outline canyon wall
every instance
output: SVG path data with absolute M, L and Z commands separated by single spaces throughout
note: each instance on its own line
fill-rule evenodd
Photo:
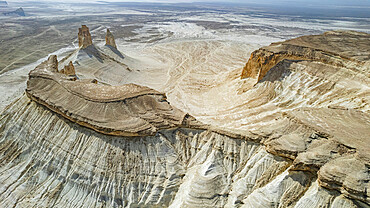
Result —
M 364 68 L 365 62 L 369 60 L 368 44 L 370 35 L 366 33 L 339 31 L 334 31 L 330 32 L 327 32 L 322 35 L 305 36 L 283 42 L 274 43 L 270 45 L 257 50 L 252 53 L 249 60 L 244 68 L 242 72 L 241 78 L 252 78 L 257 79 L 257 82 L 263 79 L 263 78 L 271 68 L 283 60 L 296 60 L 301 61 L 305 60 L 319 62 L 340 67 L 348 67 L 353 69 Z
M 299 41 L 293 46 L 277 43 L 278 52 L 269 51 L 268 60 L 276 60 L 266 70 L 258 83 L 247 87 L 239 85 L 239 95 L 248 98 L 246 102 L 219 115 L 219 123 L 235 128 L 223 128 L 203 123 L 169 103 L 165 94 L 143 86 L 132 84 L 114 86 L 78 76 L 58 72 L 58 66 L 71 62 L 67 59 L 59 63 L 54 55 L 30 72 L 26 93 L 11 104 L 0 114 L 0 207 L 243 207 L 248 208 L 307 207 L 370 207 L 370 160 L 369 149 L 370 121 L 368 96 L 369 64 L 364 42 L 370 42 L 363 33 L 345 32 L 331 32 L 320 36 L 307 37 L 311 44 L 329 35 L 339 38 L 344 34 L 341 44 L 349 46 L 333 56 L 315 49 L 307 59 L 293 57 L 306 57 L 305 41 Z M 316 46 L 329 49 L 340 43 L 336 40 L 320 46 L 320 40 Z M 290 59 L 279 55 L 281 47 L 289 47 Z M 261 68 L 253 67 L 254 80 L 261 74 Z M 359 39 L 357 51 L 351 47 L 355 37 Z

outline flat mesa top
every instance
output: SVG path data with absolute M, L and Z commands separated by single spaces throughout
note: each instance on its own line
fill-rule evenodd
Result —
M 134 84 L 127 84 L 118 86 L 114 86 L 94 83 L 92 80 L 77 80 L 73 81 L 68 79 L 67 80 L 65 75 L 44 71 L 35 70 L 30 73 L 30 78 L 37 78 L 52 81 L 57 83 L 71 93 L 80 97 L 87 100 L 98 102 L 111 102 L 118 101 L 143 95 L 161 95 L 165 97 L 165 95 L 153 89 L 147 87 Z M 30 90 L 34 90 L 36 86 L 29 82 L 28 89 Z
M 180 127 L 200 127 L 198 122 L 191 116 L 172 106 L 166 99 L 166 95 L 148 87 L 132 84 L 114 86 L 98 83 L 96 80 L 86 79 L 79 80 L 75 75 L 67 75 L 57 71 L 58 65 L 56 57 L 51 57 L 29 73 L 29 78 L 26 93 L 28 97 L 37 103 L 46 107 L 52 111 L 63 116 L 73 122 L 101 133 L 109 135 L 122 136 L 142 136 L 155 135 L 159 130 Z
M 264 48 L 264 49 L 277 53 L 280 49 L 275 46 L 286 46 L 291 45 L 296 46 L 300 46 L 314 49 L 341 56 L 343 58 L 354 59 L 358 61 L 370 61 L 370 34 L 366 33 L 351 31 L 331 31 L 320 35 L 314 35 L 304 36 L 282 42 L 274 43 Z

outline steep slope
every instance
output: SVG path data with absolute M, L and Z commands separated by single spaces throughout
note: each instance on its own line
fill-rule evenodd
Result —
M 155 135 L 159 129 L 163 129 L 181 126 L 188 127 L 192 126 L 196 129 L 197 123 L 192 124 L 191 116 L 173 107 L 167 102 L 164 94 L 149 88 L 133 84 L 129 84 L 120 86 L 112 86 L 99 84 L 96 80 L 89 80 L 79 79 L 74 75 L 67 75 L 58 72 L 58 63 L 55 55 L 48 58 L 49 59 L 41 64 L 29 73 L 29 78 L 27 85 L 26 93 L 29 98 L 70 120 L 84 126 L 105 134 L 125 136 L 134 136 Z
M 79 48 L 72 53 L 63 58 L 60 62 L 61 67 L 68 64 L 69 62 L 73 63 L 75 68 L 78 75 L 83 78 L 96 79 L 103 82 L 107 82 L 114 85 L 118 85 L 124 83 L 128 76 L 131 70 L 127 64 L 130 63 L 130 58 L 126 57 L 115 47 L 109 44 L 114 44 L 114 37 L 108 29 L 107 33 L 108 41 L 106 46 L 98 47 L 93 44 L 91 35 L 89 29 L 86 25 L 82 25 L 78 32 Z
M 317 183 L 314 172 L 295 170 L 290 159 L 268 153 L 258 140 L 262 138 L 255 135 L 241 136 L 232 133 L 226 134 L 204 130 L 178 129 L 161 130 L 154 136 L 130 138 L 103 135 L 70 122 L 24 96 L 18 100 L 1 115 L 0 149 L 2 160 L 1 173 L 0 205 L 6 207 L 27 207 L 31 206 L 44 207 L 117 207 L 121 206 L 196 207 L 233 207 L 237 206 L 252 207 L 269 207 L 295 205 L 295 207 L 312 207 L 313 202 L 316 206 L 345 207 L 366 206 L 363 202 L 346 198 L 338 192 L 320 188 L 322 177 Z M 329 184 L 337 184 L 329 181 L 323 180 Z
M 167 94 L 168 99 L 173 105 L 194 116 L 200 121 L 217 126 L 235 129 L 246 129 L 254 131 L 264 126 L 272 124 L 281 112 L 290 111 L 301 107 L 355 109 L 365 112 L 369 112 L 370 95 L 369 86 L 370 80 L 368 75 L 369 71 L 369 61 L 364 61 L 362 66 L 356 69 L 350 68 L 356 66 L 356 62 L 348 62 L 350 67 L 342 67 L 315 61 L 295 60 L 285 59 L 275 64 L 263 79 L 257 82 L 257 78 L 250 78 L 240 79 L 241 66 L 245 64 L 251 46 L 211 41 L 195 41 L 180 43 L 163 44 L 154 47 L 154 52 L 160 55 L 160 60 L 166 59 L 168 63 L 168 82 L 159 88 Z M 348 41 L 356 42 L 356 32 L 349 32 L 352 36 Z M 358 52 L 353 46 L 350 51 L 361 54 L 365 47 L 360 47 Z M 359 32 L 359 39 L 364 39 L 364 34 Z M 345 37 L 342 42 L 346 46 Z M 194 54 L 194 56 L 186 56 L 186 54 Z
M 167 43 L 169 50 L 160 52 L 174 65 L 167 70 L 168 82 L 161 85 L 171 103 L 163 100 L 165 94 L 152 90 L 140 93 L 148 88 L 135 85 L 111 86 L 93 83 L 85 78 L 76 63 L 76 77 L 58 73 L 65 65 L 70 63 L 72 55 L 58 63 L 52 57 L 29 74 L 27 93 L 5 109 L 0 119 L 0 206 L 10 207 L 223 207 L 370 207 L 370 172 L 369 137 L 370 133 L 368 60 L 360 55 L 362 49 L 351 48 L 352 59 L 336 57 L 343 66 L 316 60 L 292 60 L 286 57 L 273 65 L 260 80 L 256 77 L 241 80 L 234 69 L 223 69 L 219 63 L 232 61 L 231 55 L 222 60 L 216 54 L 223 54 L 222 47 L 228 47 L 223 42 Z M 94 122 L 110 117 L 101 109 L 111 109 L 122 108 L 128 110 L 114 119 L 119 119 L 129 113 L 138 118 L 150 113 L 150 124 L 163 126 L 148 134 L 111 136 L 108 132 L 89 127 L 78 121 L 84 119 Z M 127 102 L 125 96 L 132 90 L 152 101 L 144 102 L 136 97 Z M 191 117 L 184 125 L 185 110 L 190 109 L 190 114 L 211 126 L 202 125 Z M 177 109 L 171 105 L 179 107 L 173 115 L 175 118 L 164 121 L 163 117 L 169 110 Z M 349 32 L 352 42 L 363 37 L 362 33 Z M 116 83 L 116 79 L 111 75 L 106 75 L 106 83 Z M 124 89 L 122 93 L 101 93 L 111 89 Z M 186 59 L 178 54 L 185 54 L 191 51 L 199 51 Z M 209 78 L 206 85 L 201 84 L 201 74 Z M 80 91 L 81 86 L 91 87 L 91 91 Z M 99 108 L 91 107 L 90 101 L 99 103 Z M 341 33 L 346 37 L 346 32 L 332 32 L 339 38 Z M 291 51 L 298 57 L 303 56 L 300 51 Z M 200 50 L 196 43 L 212 51 Z M 171 46 L 181 46 L 179 51 L 172 50 Z M 326 34 L 307 38 L 325 38 Z M 87 63 L 93 59 L 86 57 L 82 60 Z M 201 63 L 211 63 L 212 67 L 208 68 Z M 113 51 L 109 47 L 95 49 Z M 116 107 L 111 106 L 111 101 L 118 102 Z M 32 99 L 33 93 L 42 99 Z M 342 38 L 342 44 L 346 46 L 346 38 Z M 153 50 L 158 53 L 163 45 Z M 93 126 L 103 126 L 102 121 Z M 328 41 L 328 49 L 334 43 Z M 129 73 L 140 73 L 136 71 L 125 71 Z M 150 77 L 147 85 L 152 85 Z M 55 114 L 56 107 L 61 110 Z M 198 63 L 195 68 L 192 62 Z M 93 69 L 92 65 L 85 70 Z M 227 127 L 223 129 L 214 126 Z
M 241 77 L 244 78 L 248 77 L 255 78 L 259 81 L 264 77 L 271 68 L 284 59 L 293 60 L 310 60 L 340 67 L 345 67 L 356 70 L 366 70 L 370 65 L 364 63 L 370 59 L 369 44 L 370 35 L 366 33 L 338 31 L 334 31 L 332 32 L 327 32 L 322 35 L 310 36 L 301 37 L 280 43 L 274 43 L 269 46 L 265 47 L 253 52 L 248 62 L 244 68 Z M 364 71 L 368 74 L 368 70 Z

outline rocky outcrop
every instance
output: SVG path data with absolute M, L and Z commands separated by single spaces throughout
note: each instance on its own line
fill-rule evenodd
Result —
M 46 69 L 52 72 L 58 72 L 58 62 L 57 57 L 56 55 L 52 55 L 48 57 L 47 61 L 44 62 L 40 65 L 35 68 L 37 69 Z
M 164 94 L 149 88 L 133 84 L 129 84 L 120 86 L 113 86 L 96 84 L 90 80 L 80 80 L 72 79 L 63 75 L 75 75 L 74 68 L 72 63 L 64 68 L 60 74 L 55 72 L 57 65 L 56 56 L 51 56 L 47 61 L 43 63 L 34 70 L 30 72 L 26 92 L 31 99 L 68 119 L 81 125 L 95 130 L 103 134 L 125 136 L 134 136 L 155 135 L 158 130 L 179 127 L 200 127 L 191 116 L 173 107 L 167 102 Z
M 107 32 L 105 37 L 106 43 L 106 45 L 111 46 L 115 48 L 117 48 L 113 34 L 111 33 L 109 29 L 107 29 Z
M 320 186 L 332 190 L 336 190 L 348 197 L 362 201 L 370 204 L 370 196 L 366 188 L 370 186 L 369 179 L 370 156 L 368 147 L 370 131 L 369 127 L 370 115 L 357 110 L 329 109 L 317 109 L 304 108 L 284 114 L 279 118 L 279 123 L 275 125 L 271 131 L 275 132 L 275 135 L 264 141 L 268 152 L 293 160 L 291 170 L 300 171 L 307 171 L 318 176 L 318 182 Z M 265 127 L 262 131 L 270 132 L 269 127 Z
M 319 158 L 321 168 L 317 175 L 306 161 L 307 168 L 300 169 L 297 162 L 291 159 L 267 152 L 263 144 L 277 136 L 245 134 L 241 137 L 231 133 L 227 135 L 209 130 L 198 130 L 190 128 L 161 129 L 153 136 L 134 137 L 111 136 L 103 134 L 62 118 L 52 111 L 23 95 L 0 115 L 0 144 L 1 172 L 0 207 L 28 207 L 33 206 L 62 207 L 131 207 L 135 206 L 178 207 L 254 207 L 258 208 L 273 207 L 318 207 L 342 208 L 351 207 L 368 207 L 368 203 L 363 194 L 366 189 L 367 166 L 362 162 L 358 163 L 353 151 L 348 151 L 340 145 L 335 145 L 321 153 L 332 158 L 341 158 L 344 160 L 332 159 L 322 160 L 317 148 L 328 139 L 315 134 L 310 135 L 311 144 L 306 141 L 306 152 L 315 152 L 307 157 L 299 156 L 305 151 L 298 153 L 298 158 Z M 317 131 L 306 126 L 291 117 L 283 116 L 281 126 L 287 134 L 296 134 L 298 139 L 309 133 Z
M 275 43 L 257 50 L 252 53 L 250 58 L 242 72 L 241 78 L 253 78 L 257 79 L 257 82 L 263 79 L 263 78 L 271 68 L 283 60 L 308 60 L 332 65 L 340 67 L 349 67 L 353 69 L 357 69 L 363 67 L 365 63 L 363 63 L 369 59 L 370 52 L 369 51 L 370 34 L 357 32 L 339 31 L 334 31 L 330 32 L 327 32 L 322 35 L 305 36 L 283 42 Z
M 61 73 L 68 75 L 76 75 L 75 69 L 73 64 L 71 60 L 68 65 L 64 66 L 64 67 L 61 71 Z
M 263 180 L 268 183 L 274 180 L 276 174 L 284 173 L 279 180 L 284 181 L 285 187 L 270 186 L 271 190 L 279 188 L 280 192 L 269 196 L 275 201 L 280 201 L 281 196 L 288 196 L 292 188 L 300 186 L 298 175 L 290 177 L 286 169 L 286 160 L 269 154 L 257 143 L 249 140 L 245 137 L 232 137 L 210 131 L 184 128 L 162 129 L 156 135 L 136 138 L 112 136 L 101 134 L 60 117 L 55 113 L 23 96 L 0 116 L 0 159 L 1 166 L 0 207 L 98 207 L 233 207 L 242 205 L 241 201 L 259 187 L 254 185 L 255 181 Z M 278 173 L 272 167 L 281 167 Z M 267 179 L 262 177 L 267 175 L 275 175 Z M 23 121 L 24 126 L 15 124 Z M 233 193 L 228 194 L 233 186 Z M 294 188 L 296 191 L 305 189 Z M 24 112 L 19 114 L 14 112 Z
M 86 25 L 82 25 L 81 29 L 80 27 L 79 30 L 78 35 L 79 47 L 85 48 L 91 45 L 92 45 L 92 40 L 91 35 L 89 31 L 89 29 Z
M 368 96 L 369 92 L 368 60 L 359 53 L 350 55 L 354 60 L 338 58 L 338 63 L 346 63 L 342 66 L 321 61 L 303 60 L 297 61 L 286 59 L 279 62 L 269 70 L 259 83 L 240 93 L 239 97 L 247 101 L 217 112 L 217 119 L 225 126 L 235 128 L 230 130 L 203 125 L 184 112 L 171 106 L 163 93 L 135 84 L 113 86 L 104 84 L 93 79 L 81 79 L 56 72 L 58 63 L 55 57 L 51 57 L 30 72 L 26 94 L 8 106 L 0 116 L 0 207 L 218 207 L 275 208 L 294 207 L 298 208 L 325 207 L 332 208 L 369 207 L 369 169 L 370 165 L 369 132 L 370 121 Z M 190 102 L 185 98 L 194 98 L 183 93 L 183 102 L 192 108 L 205 99 L 203 94 Z M 94 59 L 87 55 L 79 60 L 76 70 L 83 76 L 78 67 Z M 209 91 L 212 97 L 220 88 L 234 86 L 226 84 Z M 226 95 L 235 96 L 235 85 Z M 58 65 L 63 66 L 71 60 L 67 58 Z M 234 79 L 237 85 L 247 80 Z M 93 47 L 78 51 L 89 52 Z M 176 85 L 177 90 L 182 90 L 180 85 Z M 360 68 L 352 69 L 359 63 Z M 335 43 L 329 42 L 327 48 Z M 222 106 L 215 103 L 214 108 Z M 198 86 L 189 85 L 198 90 Z M 204 83 L 197 79 L 196 83 Z M 296 56 L 302 57 L 297 51 Z

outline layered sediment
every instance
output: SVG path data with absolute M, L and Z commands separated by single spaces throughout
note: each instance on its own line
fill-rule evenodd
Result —
M 120 86 L 112 86 L 94 83 L 92 80 L 82 80 L 63 75 L 76 75 L 74 74 L 68 74 L 69 70 L 63 70 L 62 74 L 54 71 L 57 67 L 56 57 L 52 55 L 49 59 L 30 72 L 26 92 L 27 96 L 33 100 L 68 119 L 81 125 L 95 130 L 101 133 L 112 135 L 127 136 L 134 136 L 155 135 L 159 129 L 165 129 L 182 126 L 188 127 L 193 125 L 191 116 L 171 106 L 166 99 L 164 94 L 149 88 L 133 84 L 129 84 Z
M 303 60 L 319 62 L 332 65 L 339 67 L 349 67 L 353 69 L 364 68 L 365 62 L 369 60 L 369 55 L 368 44 L 370 40 L 370 35 L 366 33 L 342 31 L 333 31 L 331 32 L 327 32 L 321 35 L 317 35 L 305 36 L 290 40 L 271 44 L 271 45 L 257 50 L 252 53 L 249 60 L 244 68 L 242 72 L 241 78 L 253 78 L 257 79 L 257 82 L 263 79 L 263 78 L 271 68 L 283 60 L 294 60 L 303 61 Z
M 362 51 L 365 34 L 350 32 L 331 32 L 320 36 L 302 37 L 312 44 L 317 40 L 332 40 L 328 36 L 350 35 L 352 39 L 343 38 L 341 44 L 349 46 L 343 52 L 335 51 L 337 62 L 333 62 L 333 56 L 324 61 L 329 53 L 313 52 L 322 59 L 283 59 L 271 67 L 257 84 L 252 86 L 239 94 L 250 99 L 246 102 L 220 115 L 220 120 L 230 117 L 225 126 L 241 121 L 241 128 L 223 129 L 204 125 L 188 114 L 172 106 L 166 99 L 166 95 L 150 88 L 133 84 L 113 86 L 101 83 L 93 79 L 82 79 L 77 76 L 58 72 L 58 61 L 54 55 L 29 73 L 26 94 L 7 107 L 0 118 L 0 207 L 243 207 L 247 208 L 284 207 L 308 208 L 315 207 L 345 208 L 350 207 L 370 207 L 370 148 L 370 120 L 368 94 L 369 72 L 367 52 Z M 334 38 L 327 46 L 317 43 L 317 48 L 334 50 L 339 42 Z M 290 46 L 292 51 L 286 52 L 300 58 L 306 56 L 305 50 L 294 50 L 299 46 Z M 360 40 L 358 49 L 351 48 L 356 37 Z M 283 43 L 277 43 L 277 48 L 282 47 Z
M 335 190 L 350 198 L 359 200 L 370 204 L 370 195 L 367 190 L 369 183 L 370 176 L 368 169 L 370 162 L 369 146 L 367 145 L 370 141 L 369 136 L 370 114 L 355 110 L 331 109 L 320 108 L 318 109 L 304 108 L 299 109 L 282 114 L 273 127 L 265 127 L 260 130 L 267 132 L 274 132 L 276 134 L 263 142 L 266 146 L 266 150 L 272 154 L 293 160 L 292 165 L 290 169 L 296 171 L 304 171 L 317 176 L 319 185 L 330 190 Z

